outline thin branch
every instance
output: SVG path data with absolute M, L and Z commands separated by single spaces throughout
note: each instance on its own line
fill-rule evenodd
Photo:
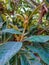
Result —
M 40 4 L 37 3 L 33 0 L 31 0 L 34 5 L 38 6 Z
M 24 0 L 31 5 L 31 7 L 35 8 L 36 7 L 32 4 L 31 0 Z

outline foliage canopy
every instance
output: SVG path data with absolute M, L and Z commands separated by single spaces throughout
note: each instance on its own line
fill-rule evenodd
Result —
M 40 0 L 42 1 L 38 0 L 0 0 L 0 65 L 49 65 L 49 0 Z

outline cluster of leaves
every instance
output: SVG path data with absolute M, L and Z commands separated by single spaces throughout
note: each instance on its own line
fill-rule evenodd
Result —
M 0 10 L 0 41 L 1 39 L 0 46 L 0 65 L 49 65 L 49 0 L 43 0 L 43 2 L 40 2 L 40 0 L 35 0 L 37 1 L 31 0 L 24 0 L 26 1 L 22 0 L 21 1 L 19 0 L 0 0 L 0 7 L 1 5 Z M 46 12 L 48 8 L 48 12 L 45 13 L 45 10 L 43 13 L 43 10 L 41 10 L 43 6 L 44 5 L 43 4 L 47 6 L 44 6 L 46 8 Z M 40 14 L 40 10 L 43 14 L 42 15 Z M 32 3 L 33 1 L 34 5 L 32 5 Z M 43 15 L 44 13 L 44 16 L 41 16 Z M 41 21 L 42 19 L 42 23 Z

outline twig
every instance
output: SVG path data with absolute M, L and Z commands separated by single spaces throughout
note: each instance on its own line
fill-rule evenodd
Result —
M 40 4 L 37 3 L 33 0 L 31 0 L 34 5 L 38 6 Z
M 44 3 L 41 3 L 31 14 L 29 17 L 29 21 L 35 13 L 38 12 L 38 11 Z
M 25 32 L 28 24 L 28 16 L 24 15 L 25 19 L 24 20 L 24 28 L 20 41 L 22 41 L 24 37 Z

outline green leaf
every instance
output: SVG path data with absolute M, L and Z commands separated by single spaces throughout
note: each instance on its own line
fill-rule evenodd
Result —
M 22 47 L 22 43 L 20 42 L 8 42 L 2 45 L 0 45 L 0 65 L 2 65 L 6 64 L 6 62 L 10 60 L 17 52 L 18 54 L 18 52 L 21 48 Z
M 1 16 L 0 17 L 0 23 L 4 21 L 3 20 Z
M 32 52 L 30 52 L 31 60 L 30 58 L 31 65 L 43 65 L 40 63 L 40 59 L 39 61 L 38 58 L 33 54 L 36 53 L 37 53 L 37 51 L 35 47 L 31 46 L 27 46 L 28 50 Z
M 49 65 L 49 55 L 44 49 L 44 47 L 43 49 L 41 45 L 37 43 L 36 45 L 35 43 L 35 49 L 36 49 L 38 54 L 43 61 L 47 64 Z
M 43 65 L 38 61 L 33 61 L 35 62 L 31 62 L 31 65 Z
M 17 54 L 11 58 L 10 61 L 10 65 L 18 65 L 18 59 L 19 61 L 18 56 Z
M 30 46 L 27 48 L 31 49 L 29 50 L 35 53 L 39 53 L 38 54 L 43 61 L 47 64 L 49 64 L 49 53 L 48 53 L 43 49 L 45 48 L 41 48 L 43 47 L 39 44 L 38 43 L 34 44 L 34 46 Z
M 26 46 L 30 52 L 31 49 L 31 52 L 36 53 L 37 53 L 37 49 L 36 51 L 35 47 L 31 46 Z
M 45 0 L 45 3 L 48 7 L 49 5 L 49 0 Z
M 38 58 L 32 53 L 34 52 L 27 51 L 27 54 L 25 54 L 30 63 L 30 65 L 43 65 L 40 63 L 40 59 L 39 61 Z M 34 50 L 33 47 L 32 49 Z
M 48 2 L 49 4 L 49 0 L 45 0 Z
M 6 64 L 6 65 L 10 65 L 10 64 L 9 60 Z
M 34 36 L 36 35 L 30 37 L 25 39 L 24 41 L 36 42 L 44 43 L 45 42 L 49 41 L 49 36 L 45 36 L 39 35 L 41 36 Z
M 46 16 L 46 20 L 48 20 L 49 22 L 49 11 Z
M 7 33 L 16 34 L 21 34 L 21 32 L 17 30 L 11 29 L 6 29 L 2 30 L 3 33 Z
M 1 15 L 0 18 L 0 28 L 2 28 L 3 22 Z
M 49 42 L 45 44 L 44 43 L 43 47 L 48 54 L 49 52 Z
M 30 65 L 29 62 L 24 54 L 23 53 L 20 57 L 21 63 L 21 65 Z

